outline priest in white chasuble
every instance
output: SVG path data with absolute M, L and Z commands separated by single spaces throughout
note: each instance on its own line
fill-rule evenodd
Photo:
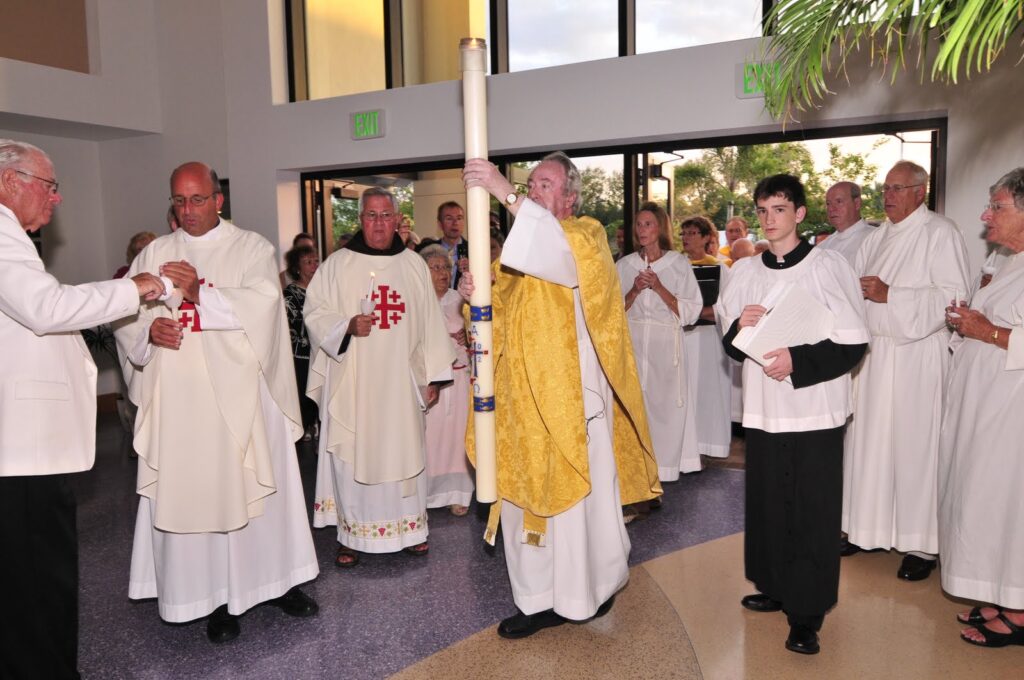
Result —
M 546 156 L 530 173 L 528 197 L 522 198 L 494 165 L 483 159 L 468 160 L 463 173 L 467 187 L 481 186 L 503 202 L 516 219 L 503 249 L 492 293 L 494 328 L 497 501 L 493 507 L 486 538 L 494 540 L 499 518 L 516 613 L 500 622 L 497 633 L 505 638 L 523 638 L 545 628 L 602 615 L 612 606 L 614 595 L 627 584 L 630 545 L 620 506 L 645 501 L 662 494 L 619 283 L 604 229 L 595 219 L 575 216 L 580 207 L 581 173 L 563 152 Z M 468 298 L 473 281 L 468 273 L 459 291 Z
M 295 586 L 318 575 L 294 447 L 302 432 L 289 339 L 273 246 L 265 239 L 218 217 L 223 199 L 215 172 L 201 163 L 188 163 L 176 169 L 171 178 L 172 203 L 181 229 L 154 241 L 135 260 L 130 271 L 161 274 L 176 290 L 171 300 L 145 305 L 137 316 L 115 329 L 130 397 L 138 407 L 134 444 L 139 455 L 137 488 L 140 496 L 128 595 L 134 599 L 157 598 L 161 618 L 172 623 L 210 615 L 206 631 L 212 642 L 223 642 L 239 635 L 238 615 L 266 600 L 294 616 L 315 615 L 318 606 Z
M 937 507 L 937 472 L 941 416 L 950 360 L 945 310 L 952 300 L 964 300 L 971 287 L 963 235 L 953 222 L 927 209 L 925 202 L 929 175 L 919 166 L 902 160 L 888 172 L 883 189 L 887 220 L 863 240 L 854 265 L 860 277 L 871 338 L 869 352 L 855 379 L 855 414 L 847 433 L 844 484 L 843 528 L 848 534 L 847 554 L 864 549 L 892 549 L 907 553 L 896 575 L 912 582 L 926 578 L 935 567 L 938 548 Z
M 426 503 L 424 411 L 437 400 L 437 382 L 451 381 L 455 349 L 447 330 L 425 261 L 406 247 L 396 232 L 399 216 L 395 197 L 385 189 L 370 188 L 360 198 L 361 229 L 342 250 L 335 252 L 322 264 L 308 286 L 303 314 L 313 349 L 307 392 L 319 404 L 322 421 L 314 510 L 314 526 L 336 525 L 339 547 L 335 565 L 350 568 L 358 562 L 360 553 L 406 552 L 421 556 L 426 554 L 428 529 Z

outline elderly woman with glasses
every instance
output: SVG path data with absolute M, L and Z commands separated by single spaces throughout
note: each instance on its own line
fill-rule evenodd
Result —
M 470 388 L 465 326 L 462 314 L 463 299 L 456 290 L 450 288 L 452 265 L 446 249 L 437 243 L 424 248 L 420 253 L 427 263 L 448 330 L 456 345 L 457 357 L 453 364 L 454 382 L 442 390 L 438 402 L 426 414 L 426 456 L 427 508 L 448 507 L 453 515 L 462 516 L 466 514 L 474 491 L 474 484 L 465 447 L 465 435 L 468 416 L 469 392 Z
M 961 638 L 971 644 L 988 647 L 1024 644 L 1024 458 L 1019 453 L 1024 430 L 1020 416 L 1024 409 L 1024 280 L 1024 166 L 1005 174 L 990 188 L 990 199 L 981 216 L 986 228 L 986 240 L 1010 252 L 985 286 L 979 288 L 968 304 L 954 300 L 947 309 L 947 324 L 955 332 L 950 343 L 953 353 L 939 447 L 939 551 L 942 556 L 941 579 L 943 588 L 952 595 L 992 605 L 975 607 L 956 616 L 959 622 L 971 625 L 961 632 Z

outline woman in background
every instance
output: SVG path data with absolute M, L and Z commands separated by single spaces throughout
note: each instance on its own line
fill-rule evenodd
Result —
M 653 203 L 644 203 L 635 218 L 632 239 L 635 252 L 619 259 L 616 264 L 624 296 L 624 300 L 660 481 L 677 481 L 680 473 L 699 471 L 702 467 L 697 446 L 697 425 L 685 375 L 683 328 L 696 322 L 702 309 L 701 293 L 687 258 L 673 250 L 668 216 L 663 208 Z
M 287 276 L 293 281 L 284 288 L 283 293 L 288 320 L 299 396 L 300 408 L 304 431 L 302 441 L 307 442 L 318 437 L 318 411 L 316 403 L 305 395 L 309 368 L 310 346 L 302 314 L 307 287 L 319 265 L 319 258 L 315 249 L 309 246 L 298 246 L 287 252 L 285 256 Z
M 448 331 L 456 345 L 457 357 L 453 365 L 454 380 L 451 385 L 443 387 L 437 403 L 427 412 L 425 437 L 426 459 L 427 508 L 448 507 L 453 515 L 462 516 L 467 513 L 474 489 L 474 483 L 465 447 L 465 435 L 468 418 L 469 400 L 469 377 L 466 335 L 462 313 L 463 299 L 456 290 L 450 288 L 452 264 L 446 249 L 437 243 L 424 248 L 420 253 L 427 263 Z

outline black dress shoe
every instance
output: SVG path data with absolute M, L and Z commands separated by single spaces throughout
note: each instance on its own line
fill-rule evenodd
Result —
M 308 617 L 317 614 L 319 610 L 317 603 L 310 597 L 304 593 L 297 587 L 292 587 L 284 596 L 267 601 L 268 604 L 278 607 L 287 615 L 295 617 Z
M 843 557 L 850 556 L 861 551 L 861 547 L 851 542 L 845 537 L 841 539 L 840 550 L 840 555 Z
M 206 634 L 209 640 L 214 643 L 225 643 L 238 637 L 240 633 L 240 627 L 238 621 L 238 617 L 229 613 L 226 605 L 220 605 L 208 618 Z
M 782 610 L 782 602 L 773 599 L 766 595 L 759 593 L 742 597 L 741 605 L 750 610 L 758 612 L 775 612 Z
M 926 579 L 935 568 L 937 564 L 937 560 L 929 560 L 921 558 L 917 556 L 908 554 L 904 558 L 899 569 L 897 574 L 900 579 L 911 581 L 918 581 Z
M 600 618 L 607 614 L 611 609 L 614 603 L 615 595 L 613 594 L 612 596 L 599 606 L 593 618 Z
M 790 632 L 785 644 L 786 649 L 797 653 L 810 655 L 819 653 L 820 649 L 817 632 L 807 626 L 798 624 L 790 626 Z
M 529 615 L 522 613 L 518 608 L 516 614 L 501 621 L 497 629 L 499 636 L 510 639 L 518 639 L 527 637 L 544 628 L 559 626 L 565 623 L 566 619 L 556 613 L 551 609 Z

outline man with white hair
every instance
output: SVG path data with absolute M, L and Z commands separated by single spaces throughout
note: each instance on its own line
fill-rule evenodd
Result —
M 590 217 L 576 217 L 581 201 L 580 171 L 563 152 L 549 154 L 529 173 L 527 197 L 522 197 L 496 167 L 484 159 L 468 159 L 463 174 L 467 188 L 482 187 L 503 203 L 515 220 L 503 250 L 492 293 L 494 327 L 495 393 L 502 402 L 496 407 L 498 500 L 492 507 L 486 537 L 492 543 L 500 521 L 516 613 L 499 623 L 498 635 L 513 639 L 527 637 L 542 629 L 605 614 L 628 579 L 629 540 L 620 507 L 652 499 L 661 493 L 619 282 L 603 227 Z M 474 281 L 468 273 L 459 290 L 468 299 Z
M 452 380 L 451 366 L 456 356 L 425 261 L 405 246 L 397 232 L 400 216 L 394 195 L 385 189 L 370 187 L 360 196 L 360 229 L 343 250 L 336 251 L 318 269 L 307 289 L 303 316 L 311 341 L 311 364 L 307 393 L 319 403 L 322 422 L 313 519 L 316 528 L 336 524 L 339 547 L 334 562 L 339 568 L 354 568 L 363 553 L 389 553 L 403 551 L 416 557 L 428 554 L 427 489 L 425 469 L 425 425 L 423 411 L 437 399 L 438 383 Z
M 853 265 L 859 247 L 872 228 L 861 216 L 861 187 L 854 182 L 844 181 L 835 184 L 826 191 L 826 208 L 828 221 L 836 230 L 817 247 L 838 251 Z
M 52 162 L 42 150 L 30 144 L 0 138 L 0 345 L 4 357 L 0 370 L 0 528 L 3 557 L 0 561 L 0 678 L 78 678 L 78 554 L 75 503 L 70 474 L 90 469 L 94 463 L 96 414 L 96 367 L 79 331 L 135 313 L 142 298 L 152 300 L 165 290 L 158 278 L 148 274 L 75 286 L 63 285 L 47 272 L 27 232 L 36 232 L 50 221 L 54 208 L 62 202 Z
M 844 473 L 843 528 L 849 536 L 844 555 L 859 549 L 894 549 L 907 553 L 896 575 L 905 580 L 923 580 L 935 568 L 938 549 L 937 520 L 937 455 L 945 378 L 949 360 L 948 343 L 950 335 L 945 323 L 945 309 L 951 300 L 963 299 L 969 289 L 967 255 L 963 237 L 956 224 L 926 208 L 927 171 L 912 162 L 900 161 L 888 172 L 883 189 L 887 220 L 864 239 L 856 260 L 871 338 L 869 351 L 858 375 L 853 423 L 848 427 Z

